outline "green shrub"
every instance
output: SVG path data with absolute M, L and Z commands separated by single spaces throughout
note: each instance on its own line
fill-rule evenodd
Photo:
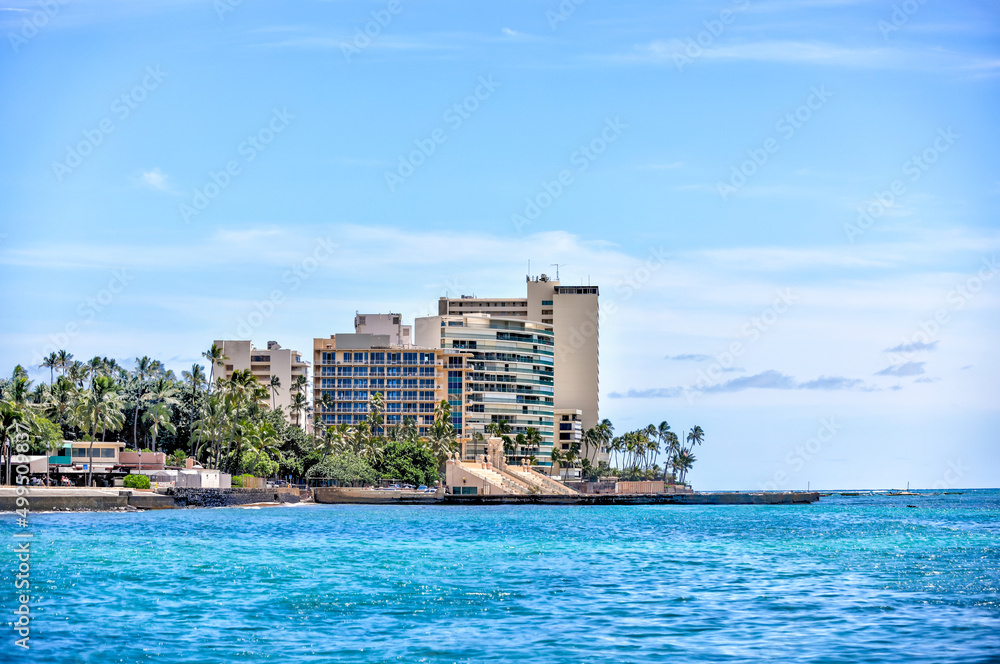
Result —
M 244 480 L 247 479 L 253 480 L 256 476 L 249 474 L 240 475 L 232 476 L 231 481 L 231 486 L 235 488 L 240 488 L 244 486 Z
M 310 478 L 319 478 L 335 480 L 339 484 L 343 485 L 360 484 L 366 485 L 375 483 L 377 475 L 374 469 L 365 461 L 353 453 L 345 453 L 329 457 L 311 467 L 306 476 Z
M 145 475 L 135 474 L 130 474 L 125 477 L 123 483 L 124 487 L 136 489 L 149 489 L 151 485 L 149 477 Z

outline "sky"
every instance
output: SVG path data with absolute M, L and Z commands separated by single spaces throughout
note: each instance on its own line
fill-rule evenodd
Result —
M 524 296 L 524 275 L 559 272 L 563 284 L 593 283 L 601 288 L 600 408 L 619 433 L 663 420 L 680 432 L 699 424 L 707 434 L 689 478 L 697 489 L 1000 487 L 1000 357 L 998 353 L 1000 149 L 1000 6 L 987 2 L 805 0 L 677 2 L 573 0 L 261 2 L 257 0 L 0 0 L 0 372 L 24 364 L 36 380 L 49 380 L 37 363 L 51 350 L 114 357 L 128 367 L 142 354 L 159 358 L 178 373 L 197 361 L 214 339 L 249 338 L 262 347 L 269 339 L 309 354 L 312 338 L 352 331 L 354 313 L 399 312 L 406 320 L 435 313 L 441 295 Z

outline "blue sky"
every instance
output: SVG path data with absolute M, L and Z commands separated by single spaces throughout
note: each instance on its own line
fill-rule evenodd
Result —
M 521 295 L 529 259 L 535 274 L 558 262 L 564 284 L 588 281 L 602 286 L 601 409 L 622 430 L 666 419 L 678 430 L 700 423 L 708 437 L 691 478 L 699 488 L 933 486 L 997 486 L 1000 481 L 997 327 L 1000 178 L 997 167 L 1000 11 L 990 2 L 657 2 L 263 2 L 55 0 L 49 5 L 8 0 L 0 5 L 0 136 L 0 270 L 3 319 L 0 366 L 37 365 L 41 352 L 64 346 L 78 357 L 154 355 L 177 370 L 189 367 L 214 338 L 244 336 L 309 351 L 312 337 L 350 330 L 354 311 L 400 311 L 408 318 L 434 312 L 439 295 Z

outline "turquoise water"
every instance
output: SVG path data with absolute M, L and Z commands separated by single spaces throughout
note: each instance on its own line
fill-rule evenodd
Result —
M 812 506 L 620 507 L 522 506 L 475 507 L 333 506 L 32 515 L 35 612 L 29 654 L 13 646 L 13 632 L 4 627 L 0 661 L 39 662 L 563 662 L 1000 662 L 1000 492 L 968 491 L 962 496 L 827 498 Z M 7 621 L 13 608 L 14 555 L 7 555 L 0 571 L 0 606 Z M 12 515 L 2 515 L 5 541 L 15 529 Z

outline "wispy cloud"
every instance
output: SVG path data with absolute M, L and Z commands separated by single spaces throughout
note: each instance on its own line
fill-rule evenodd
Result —
M 142 172 L 139 179 L 141 183 L 150 188 L 166 193 L 174 194 L 176 192 L 170 181 L 168 176 L 157 167 L 151 170 Z
M 674 170 L 679 168 L 682 166 L 682 162 L 676 162 L 652 163 L 636 166 L 637 170 L 651 170 L 655 171 L 662 170 Z
M 875 373 L 874 375 L 885 376 L 893 376 L 902 377 L 920 375 L 925 374 L 924 366 L 925 362 L 915 362 L 911 361 L 905 363 L 891 366 L 881 371 Z
M 725 44 L 702 49 L 697 57 L 698 61 L 733 62 L 761 62 L 785 64 L 875 69 L 965 70 L 980 76 L 991 76 L 1000 71 L 1000 61 L 994 58 L 941 49 L 915 49 L 895 46 L 861 47 L 844 46 L 828 42 L 774 39 Z M 632 65 L 675 66 L 678 61 L 689 61 L 689 42 L 677 38 L 634 45 L 628 52 L 602 56 L 597 58 L 613 64 Z
M 927 343 L 919 341 L 912 342 L 905 342 L 892 348 L 887 349 L 883 352 L 895 353 L 925 351 L 933 351 L 937 349 L 938 341 Z
M 686 393 L 694 392 L 707 394 L 740 392 L 751 389 L 782 390 L 851 390 L 872 391 L 878 388 L 866 385 L 863 380 L 836 376 L 822 376 L 812 380 L 801 382 L 790 376 L 774 370 L 768 370 L 757 374 L 732 379 L 719 384 L 707 386 L 677 386 L 639 390 L 631 389 L 624 393 L 614 392 L 608 395 L 612 398 L 674 398 Z
M 707 361 L 713 359 L 711 355 L 703 354 L 680 354 L 678 355 L 669 355 L 664 358 L 668 360 L 681 361 Z

